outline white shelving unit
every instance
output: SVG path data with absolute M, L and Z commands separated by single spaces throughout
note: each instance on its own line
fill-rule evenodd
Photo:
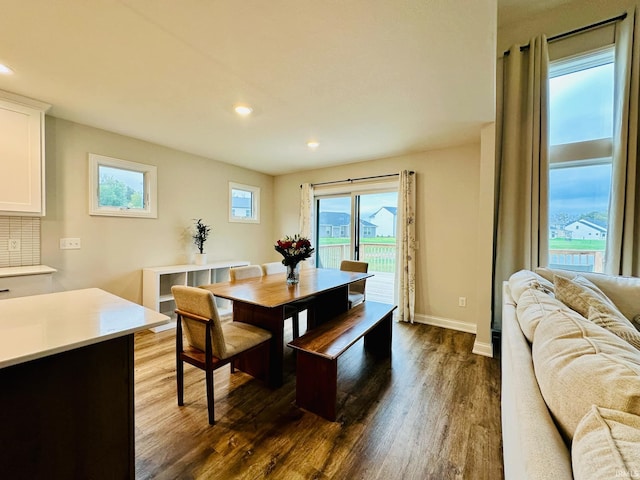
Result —
M 176 324 L 174 311 L 176 307 L 171 290 L 172 285 L 198 286 L 225 281 L 229 280 L 229 269 L 233 267 L 250 265 L 248 261 L 220 261 L 203 265 L 188 264 L 143 268 L 143 306 L 159 312 L 171 317 L 172 321 L 167 324 L 150 329 L 155 332 L 174 328 Z M 216 299 L 218 308 L 221 315 L 231 312 L 231 303 L 224 299 Z

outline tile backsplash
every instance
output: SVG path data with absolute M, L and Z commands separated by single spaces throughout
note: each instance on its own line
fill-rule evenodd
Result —
M 40 217 L 32 217 L 0 216 L 0 267 L 6 267 L 40 265 L 40 249 L 41 221 Z M 19 240 L 19 251 L 9 251 L 11 240 Z

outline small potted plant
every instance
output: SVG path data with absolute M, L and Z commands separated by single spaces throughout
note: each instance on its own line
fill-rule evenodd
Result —
M 199 253 L 196 253 L 195 258 L 195 263 L 198 265 L 205 265 L 207 262 L 207 255 L 204 251 L 204 245 L 212 228 L 202 222 L 202 219 L 196 219 L 195 222 L 195 233 L 192 237 L 194 241 L 194 243 L 198 249 Z

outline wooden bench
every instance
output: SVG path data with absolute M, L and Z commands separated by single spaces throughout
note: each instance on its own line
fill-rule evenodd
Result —
M 296 401 L 298 406 L 332 421 L 336 419 L 337 372 L 337 360 L 346 350 L 364 336 L 364 348 L 377 355 L 389 356 L 391 352 L 392 326 L 392 314 L 396 306 L 369 301 L 365 302 L 320 325 L 287 344 L 297 352 L 296 393 Z

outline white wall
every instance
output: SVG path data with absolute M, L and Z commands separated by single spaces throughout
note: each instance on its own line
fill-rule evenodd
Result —
M 201 218 L 213 228 L 205 249 L 210 260 L 239 259 L 260 263 L 273 257 L 273 177 L 264 174 L 52 117 L 46 117 L 46 180 L 47 214 L 42 220 L 42 262 L 59 270 L 53 277 L 56 290 L 98 287 L 135 302 L 141 302 L 142 267 L 188 263 L 195 248 L 190 237 L 193 218 Z M 88 212 L 88 152 L 158 166 L 158 219 L 125 218 L 90 216 Z M 261 187 L 261 224 L 228 223 L 228 181 Z M 80 237 L 82 246 L 81 250 L 59 250 L 59 239 L 63 237 Z

